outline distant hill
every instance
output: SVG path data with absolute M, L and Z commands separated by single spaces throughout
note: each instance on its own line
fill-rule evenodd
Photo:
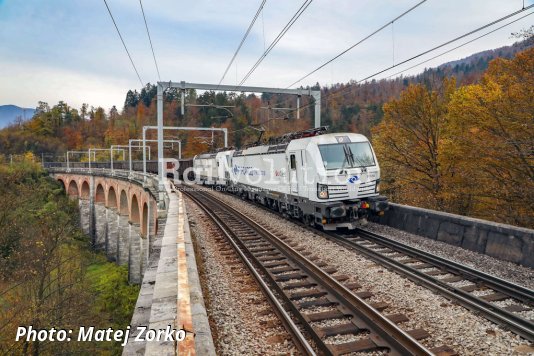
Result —
M 35 109 L 27 108 L 22 108 L 15 105 L 0 105 L 0 128 L 5 127 L 14 122 L 15 119 L 19 116 L 26 119 L 30 119 L 34 115 Z
M 530 39 L 530 40 L 521 41 L 509 46 L 505 46 L 476 53 L 465 58 L 445 63 L 431 70 L 440 70 L 449 75 L 455 76 L 460 83 L 467 83 L 478 80 L 487 68 L 490 61 L 496 58 L 512 59 L 518 52 L 528 49 L 534 45 L 534 40 Z
M 415 75 L 401 76 L 390 79 L 371 80 L 367 82 L 357 84 L 353 82 L 338 83 L 321 89 L 325 98 L 330 94 L 334 94 L 339 91 L 344 94 L 331 96 L 322 107 L 322 124 L 330 126 L 330 130 L 335 132 L 346 131 L 356 131 L 370 136 L 370 127 L 381 121 L 383 114 L 383 104 L 399 97 L 402 91 L 410 84 L 422 84 L 431 86 L 433 82 L 439 82 L 444 77 L 455 77 L 458 86 L 475 83 L 479 81 L 488 67 L 489 62 L 496 58 L 512 58 L 519 52 L 534 46 L 534 39 L 517 42 L 511 45 L 479 52 L 462 59 L 448 62 L 435 67 L 426 68 L 420 73 Z M 281 103 L 283 108 L 286 103 Z M 291 102 L 289 98 L 286 102 Z M 315 87 L 319 86 L 318 82 Z

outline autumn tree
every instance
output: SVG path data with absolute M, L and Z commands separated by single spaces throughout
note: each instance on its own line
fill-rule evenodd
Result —
M 98 328 L 124 329 L 130 320 L 139 290 L 139 286 L 127 285 L 127 268 L 107 262 L 103 254 L 99 255 L 90 250 L 90 237 L 83 235 L 79 226 L 78 203 L 67 196 L 62 185 L 54 180 L 35 163 L 32 154 L 28 152 L 22 161 L 7 165 L 0 163 L 0 228 L 0 355 L 118 354 L 122 351 L 119 343 L 77 342 L 58 343 L 45 340 L 15 341 L 17 327 L 21 325 L 32 325 L 34 329 L 76 329 L 82 325 L 94 325 Z
M 460 88 L 455 94 L 450 104 L 450 135 L 449 148 L 454 154 L 452 158 L 461 164 L 462 180 L 458 183 L 470 190 L 474 197 L 473 215 L 480 217 L 512 224 L 534 227 L 534 49 L 530 49 L 517 55 L 513 60 L 499 59 L 493 61 L 480 83 Z
M 446 79 L 428 90 L 423 84 L 411 85 L 403 92 L 398 100 L 393 100 L 384 106 L 384 120 L 373 129 L 374 146 L 383 169 L 383 177 L 389 189 L 386 193 L 392 194 L 395 200 L 430 208 L 445 209 L 450 198 L 447 194 L 448 183 L 447 179 L 454 167 L 454 162 L 446 161 L 443 152 L 443 131 L 447 124 L 448 104 L 455 89 L 455 81 L 451 79 Z

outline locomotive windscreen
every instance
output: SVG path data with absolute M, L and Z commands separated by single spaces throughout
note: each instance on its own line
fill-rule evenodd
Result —
M 351 143 L 331 144 L 318 145 L 321 154 L 324 166 L 328 170 L 344 168 L 350 168 L 374 166 L 375 162 L 369 142 L 355 142 Z

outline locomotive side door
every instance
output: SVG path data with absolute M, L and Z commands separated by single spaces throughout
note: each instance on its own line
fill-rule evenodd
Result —
M 295 194 L 299 193 L 298 192 L 298 173 L 297 152 L 295 151 L 291 151 L 293 152 L 289 152 L 289 177 L 290 189 L 290 193 Z

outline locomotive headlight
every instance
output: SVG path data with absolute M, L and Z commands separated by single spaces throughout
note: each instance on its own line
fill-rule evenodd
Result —
M 380 181 L 379 178 L 376 182 L 376 185 L 375 192 L 378 193 L 380 192 Z
M 321 199 L 328 199 L 329 197 L 328 191 L 328 187 L 327 185 L 319 184 L 317 186 L 317 190 L 318 198 Z

